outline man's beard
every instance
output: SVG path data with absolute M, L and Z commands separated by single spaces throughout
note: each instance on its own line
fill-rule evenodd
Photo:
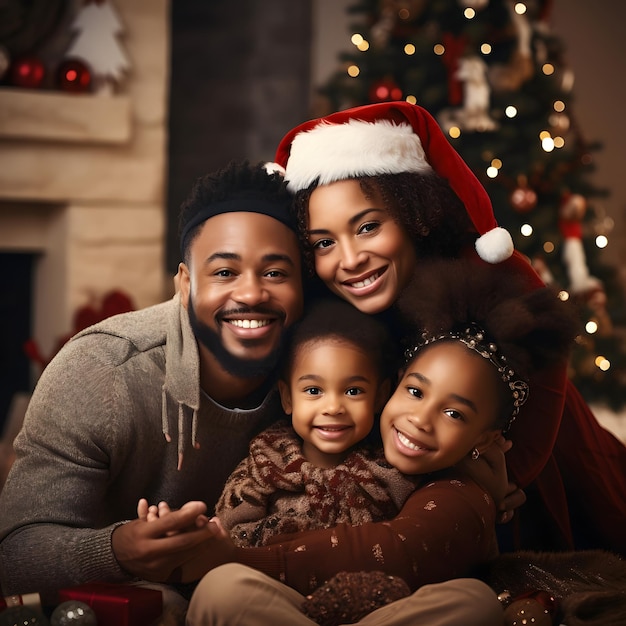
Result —
M 213 355 L 223 369 L 230 374 L 239 378 L 250 378 L 265 377 L 272 373 L 278 364 L 282 346 L 282 339 L 278 346 L 267 356 L 259 359 L 241 358 L 232 354 L 224 347 L 220 335 L 198 319 L 195 313 L 193 302 L 190 296 L 188 307 L 188 313 L 191 327 L 198 342 L 205 346 Z

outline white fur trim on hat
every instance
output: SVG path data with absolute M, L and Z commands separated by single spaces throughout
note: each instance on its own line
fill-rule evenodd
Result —
M 269 175 L 277 173 L 284 177 L 286 173 L 285 169 L 278 163 L 274 162 L 268 162 L 263 163 L 263 167 Z
M 369 122 L 351 118 L 346 123 L 336 124 L 322 122 L 309 131 L 299 133 L 293 140 L 286 168 L 287 187 L 293 192 L 309 187 L 317 179 L 321 185 L 349 178 L 407 172 L 428 172 L 433 170 L 427 160 L 419 137 L 409 124 L 395 124 L 386 119 Z
M 502 227 L 497 227 L 485 233 L 476 240 L 475 245 L 476 250 L 479 256 L 485 261 L 492 264 L 498 263 L 507 259 L 513 254 L 514 246 L 510 233 Z

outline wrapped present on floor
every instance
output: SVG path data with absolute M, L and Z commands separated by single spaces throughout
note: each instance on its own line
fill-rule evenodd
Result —
M 161 615 L 163 611 L 163 603 L 161 591 L 128 584 L 91 583 L 63 589 L 59 591 L 59 603 L 70 600 L 77 600 L 83 602 L 92 608 L 98 620 L 98 626 L 151 626 Z

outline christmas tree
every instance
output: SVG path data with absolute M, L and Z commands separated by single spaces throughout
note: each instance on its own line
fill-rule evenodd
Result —
M 567 65 L 563 44 L 550 28 L 550 0 L 515 2 L 511 0 L 363 0 L 348 7 L 352 22 L 338 69 L 320 89 L 320 115 L 363 104 L 403 99 L 423 106 L 437 118 L 450 141 L 485 186 L 491 198 L 498 223 L 511 232 L 517 249 L 527 256 L 542 278 L 580 305 L 583 327 L 572 357 L 571 378 L 589 402 L 602 402 L 617 410 L 626 403 L 626 355 L 624 299 L 615 267 L 602 261 L 602 249 L 607 245 L 613 222 L 599 201 L 609 195 L 608 190 L 595 188 L 588 179 L 594 170 L 594 153 L 603 147 L 586 139 L 575 115 L 572 68 Z

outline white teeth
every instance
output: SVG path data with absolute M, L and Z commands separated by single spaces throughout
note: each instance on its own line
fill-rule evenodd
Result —
M 250 328 L 254 329 L 266 326 L 271 322 L 268 320 L 251 320 L 245 319 L 243 320 L 229 320 L 229 324 L 230 323 L 238 327 L 247 329 Z
M 397 434 L 398 438 L 403 445 L 413 450 L 423 450 L 426 448 L 423 448 L 414 444 L 404 435 L 401 432 L 397 431 Z
M 376 274 L 371 276 L 367 278 L 362 281 L 354 282 L 351 286 L 355 288 L 361 288 L 370 285 L 375 282 L 375 280 L 381 275 L 378 273 Z

